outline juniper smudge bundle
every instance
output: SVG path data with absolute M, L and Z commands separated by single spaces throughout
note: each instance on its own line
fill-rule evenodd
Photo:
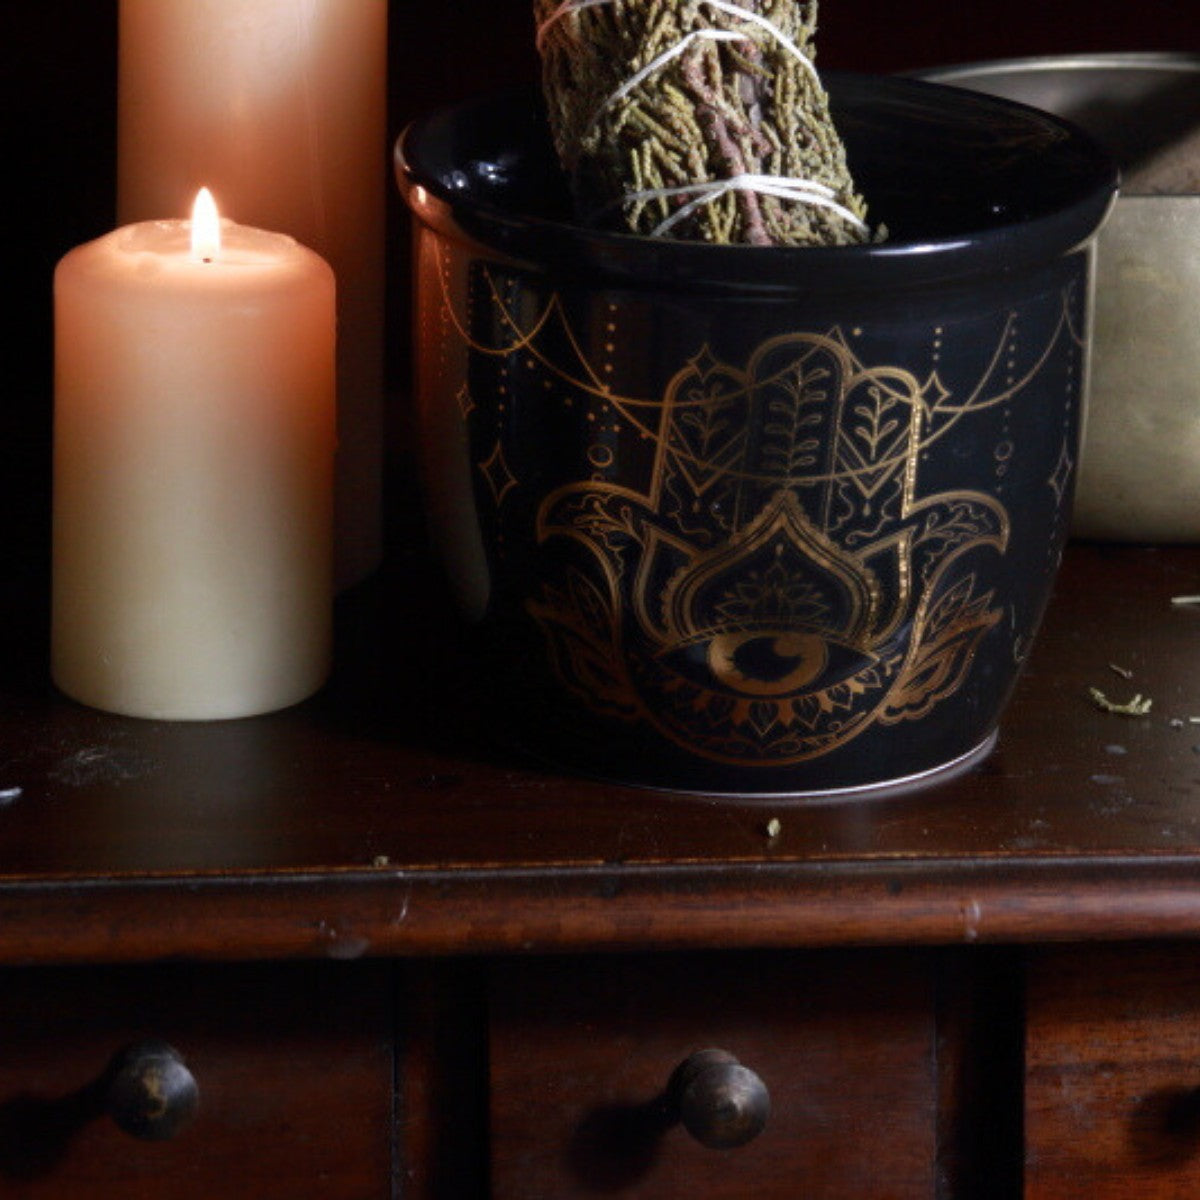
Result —
M 731 243 L 770 245 L 842 245 L 872 240 L 864 204 L 850 177 L 843 145 L 830 119 L 828 98 L 813 65 L 817 0 L 533 0 L 549 118 L 560 160 L 570 177 L 580 219 L 637 233 Z

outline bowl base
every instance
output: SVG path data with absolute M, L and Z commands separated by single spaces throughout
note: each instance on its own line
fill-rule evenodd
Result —
M 672 797 L 702 801 L 716 799 L 728 802 L 752 804 L 769 803 L 824 804 L 894 799 L 949 781 L 974 769 L 990 756 L 998 741 L 998 730 L 994 730 L 978 744 L 956 757 L 919 772 L 869 783 L 839 787 L 815 788 L 745 790 L 720 787 L 670 786 L 620 774 L 579 768 L 576 764 L 565 766 L 543 752 L 531 752 L 529 747 L 520 747 L 542 763 L 600 782 L 640 788 Z

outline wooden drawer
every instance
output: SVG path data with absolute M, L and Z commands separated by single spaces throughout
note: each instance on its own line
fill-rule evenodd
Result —
M 560 1200 L 600 1194 L 695 1200 L 770 1198 L 931 1197 L 935 1194 L 937 1079 L 931 980 L 920 958 L 905 955 L 851 956 L 818 953 L 805 955 L 726 955 L 505 963 L 493 974 L 490 1047 L 493 1196 L 498 1200 Z M 710 1150 L 696 1143 L 665 1111 L 664 1091 L 677 1064 L 702 1048 L 722 1048 L 759 1075 L 770 1092 L 771 1112 L 764 1132 L 737 1149 Z
M 391 1195 L 392 1053 L 389 1031 L 392 1011 L 390 972 L 375 964 L 322 963 L 234 967 L 185 966 L 6 971 L 0 978 L 0 1195 L 18 1197 L 229 1199 L 319 1196 L 324 1200 Z M 105 1067 L 120 1049 L 147 1038 L 161 1039 L 179 1051 L 199 1085 L 199 1103 L 194 1121 L 168 1141 L 144 1141 L 121 1131 L 104 1111 Z
M 1125 1200 L 1200 1196 L 1200 946 L 1181 945 L 1160 947 L 1094 947 L 1038 953 L 1031 959 L 1027 993 L 1026 1066 L 1026 1167 L 1028 1200 Z

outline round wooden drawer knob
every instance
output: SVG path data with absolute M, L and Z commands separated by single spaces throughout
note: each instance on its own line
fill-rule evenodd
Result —
M 136 1138 L 156 1141 L 172 1139 L 192 1120 L 198 1107 L 199 1091 L 196 1081 L 177 1051 L 162 1041 L 144 1041 L 131 1046 L 121 1053 L 113 1065 L 106 1096 L 106 1109 L 119 1128 Z
M 747 1144 L 762 1132 L 770 1115 L 770 1097 L 767 1087 L 755 1072 L 740 1064 L 733 1055 L 718 1049 L 706 1049 L 692 1054 L 675 1070 L 669 1089 L 674 1099 L 680 1121 L 693 1138 L 707 1148 L 728 1149 Z

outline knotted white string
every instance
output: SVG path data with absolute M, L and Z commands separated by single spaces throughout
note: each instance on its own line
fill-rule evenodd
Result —
M 817 72 L 813 62 L 781 29 L 762 15 L 725 0 L 699 0 L 701 2 L 737 18 L 759 26 L 776 40 L 817 79 Z
M 650 231 L 649 236 L 661 236 L 697 209 L 734 190 L 751 191 L 781 199 L 829 209 L 864 234 L 869 233 L 869 227 L 854 213 L 835 199 L 836 191 L 815 180 L 754 174 L 741 174 L 730 178 L 633 193 L 623 198 L 622 203 L 628 204 L 698 193 L 688 202 Z
M 702 3 L 762 29 L 772 37 L 817 79 L 815 64 L 781 29 L 762 15 L 725 0 L 698 0 Z M 616 0 L 561 0 L 554 10 L 541 22 L 536 31 L 535 42 L 539 51 L 550 28 L 568 15 L 589 8 L 614 3 Z M 654 69 L 675 57 L 698 35 L 710 36 L 727 34 L 731 31 L 707 30 L 694 31 L 683 38 L 681 44 L 669 50 L 655 60 Z M 744 35 L 736 37 L 718 36 L 713 40 L 746 40 Z M 639 73 L 639 82 L 652 72 L 648 68 Z M 624 96 L 630 88 L 624 86 L 619 93 Z M 612 97 L 602 108 L 606 107 L 619 97 Z
M 594 124 L 602 113 L 632 92 L 647 78 L 656 72 L 668 62 L 682 55 L 693 42 L 702 39 L 717 41 L 746 41 L 748 36 L 732 31 L 704 28 L 689 32 L 673 46 L 657 56 L 632 76 L 606 99 L 596 110 L 589 124 Z

